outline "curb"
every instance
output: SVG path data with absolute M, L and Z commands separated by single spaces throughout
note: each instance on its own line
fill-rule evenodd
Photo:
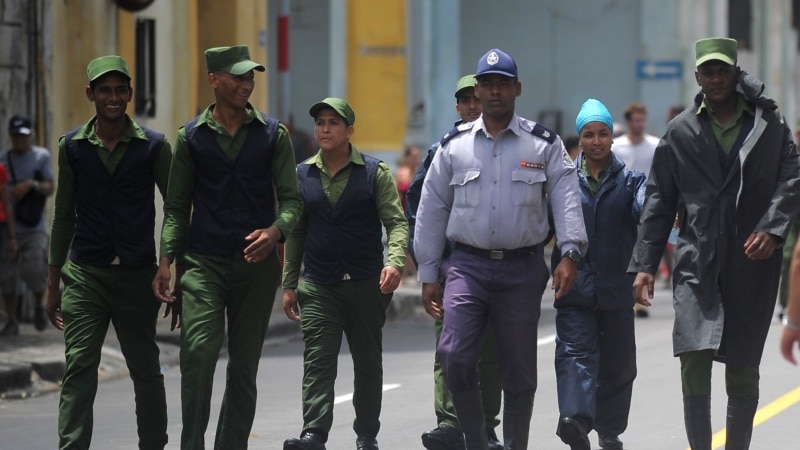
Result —
M 42 333 L 31 332 L 23 324 L 20 336 L 0 340 L 0 401 L 28 398 L 59 390 L 65 367 L 63 334 L 55 329 L 49 329 Z M 302 335 L 299 323 L 289 320 L 283 312 L 281 300 L 282 292 L 280 288 L 273 309 L 264 345 L 266 347 L 280 344 L 289 339 L 301 339 Z M 422 306 L 420 289 L 413 282 L 410 287 L 402 287 L 396 291 L 387 313 L 387 321 L 400 320 L 425 314 Z M 103 347 L 98 377 L 100 382 L 128 376 L 128 370 L 120 350 L 113 327 L 109 327 L 109 332 Z M 159 347 L 162 370 L 179 365 L 179 347 L 180 331 L 170 331 L 170 320 L 159 318 L 157 326 L 156 341 Z M 220 354 L 225 355 L 226 349 L 224 344 Z

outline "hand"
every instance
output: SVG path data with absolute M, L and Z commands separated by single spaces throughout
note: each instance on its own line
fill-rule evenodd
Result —
M 182 308 L 182 291 L 180 288 L 180 283 L 176 281 L 176 289 L 174 289 L 172 293 L 174 300 L 170 303 L 166 303 L 163 319 L 171 315 L 170 331 L 173 331 L 177 328 L 181 328 Z
M 257 263 L 263 261 L 274 249 L 281 237 L 281 231 L 274 225 L 264 229 L 259 229 L 254 231 L 244 238 L 251 243 L 244 251 L 245 260 L 250 263 Z
M 442 315 L 443 310 L 441 285 L 437 283 L 423 283 L 422 290 L 422 295 L 423 303 L 426 313 L 435 319 L 439 319 Z
M 654 283 L 655 279 L 654 275 L 647 273 L 639 272 L 636 277 L 633 286 L 633 293 L 635 302 L 647 307 L 651 306 L 651 302 L 648 300 L 652 300 L 654 295 Z
M 392 293 L 396 290 L 400 283 L 402 276 L 400 272 L 396 268 L 392 266 L 385 266 L 382 270 L 380 276 L 380 280 L 379 282 L 381 293 L 386 294 Z
M 763 260 L 769 258 L 773 253 L 776 247 L 776 242 L 775 237 L 768 233 L 761 231 L 755 232 L 750 235 L 744 245 L 744 250 L 747 257 L 752 260 Z
M 59 330 L 64 330 L 64 323 L 61 310 L 61 302 L 62 292 L 59 285 L 60 279 L 53 284 L 50 284 L 50 280 L 48 280 L 48 287 L 45 310 L 52 324 Z
M 152 287 L 154 294 L 159 301 L 169 304 L 174 302 L 175 298 L 173 294 L 170 290 L 170 282 L 171 278 L 170 263 L 168 258 L 162 257 L 159 266 L 158 270 L 152 283 Z
M 575 261 L 563 256 L 553 275 L 553 280 L 551 288 L 555 290 L 555 299 L 557 300 L 565 295 L 570 291 L 577 281 L 577 264 Z
M 12 187 L 11 194 L 14 199 L 18 201 L 22 199 L 34 186 L 36 180 L 30 179 L 21 181 Z
M 788 327 L 784 326 L 780 342 L 780 349 L 783 357 L 794 365 L 798 365 L 793 355 L 793 348 L 796 346 L 800 347 L 800 329 L 791 329 Z
M 288 289 L 284 289 L 283 300 L 283 309 L 287 317 L 291 320 L 298 322 L 300 321 L 300 312 L 297 300 L 296 290 L 290 288 Z
M 10 261 L 12 261 L 16 259 L 18 251 L 18 248 L 16 238 L 12 239 L 8 238 L 10 239 L 7 239 L 8 255 Z
M 61 308 L 61 300 L 62 296 L 61 285 L 61 267 L 49 265 L 46 286 L 47 284 L 47 293 L 45 306 L 45 310 L 51 322 L 58 330 L 64 330 L 64 325 Z

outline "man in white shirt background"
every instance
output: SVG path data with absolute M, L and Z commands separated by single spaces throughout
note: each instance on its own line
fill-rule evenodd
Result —
M 624 117 L 626 122 L 627 132 L 623 135 L 614 139 L 612 150 L 617 156 L 621 158 L 627 167 L 631 169 L 637 170 L 649 175 L 654 152 L 659 141 L 658 137 L 647 134 L 645 131 L 647 120 L 647 109 L 645 105 L 641 103 L 635 102 L 627 105 L 624 111 Z

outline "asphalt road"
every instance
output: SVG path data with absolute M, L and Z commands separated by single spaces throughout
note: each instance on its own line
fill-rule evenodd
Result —
M 668 292 L 658 296 L 649 318 L 637 319 L 638 375 L 628 431 L 622 436 L 626 449 L 683 449 L 687 447 L 683 424 L 678 361 L 671 354 L 672 311 Z M 435 426 L 432 399 L 433 323 L 425 315 L 418 316 L 386 324 L 384 338 L 384 356 L 385 388 L 379 441 L 382 449 L 421 449 L 420 433 Z M 250 449 L 281 449 L 284 438 L 298 434 L 302 425 L 300 394 L 302 371 L 302 344 L 298 335 L 269 341 L 264 350 L 259 377 L 259 403 L 250 443 Z M 798 440 L 797 425 L 800 421 L 800 370 L 781 359 L 777 347 L 780 327 L 776 322 L 770 333 L 762 366 L 761 403 L 752 445 L 754 449 L 796 449 Z M 0 449 L 47 449 L 56 447 L 57 392 L 29 399 L 0 402 Z M 136 440 L 132 388 L 129 380 L 124 378 L 101 383 L 95 404 L 95 421 L 92 447 L 100 449 L 136 449 Z M 539 330 L 539 387 L 536 398 L 529 449 L 567 449 L 555 435 L 557 410 L 553 364 L 553 317 L 550 299 L 546 300 Z M 352 390 L 352 366 L 345 344 L 340 361 L 334 424 L 327 447 L 333 450 L 354 448 L 353 413 L 348 395 Z M 168 394 L 170 449 L 179 449 L 180 424 L 179 373 L 178 367 L 167 367 L 165 373 Z M 714 432 L 723 430 L 725 422 L 724 366 L 714 365 L 712 416 Z M 207 444 L 211 448 L 223 388 L 225 359 L 221 359 L 218 367 Z M 714 448 L 723 448 L 722 432 L 715 440 Z M 592 446 L 597 448 L 596 435 L 591 434 Z

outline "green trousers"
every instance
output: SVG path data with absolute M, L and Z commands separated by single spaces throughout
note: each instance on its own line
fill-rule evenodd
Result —
M 334 385 L 337 373 L 338 356 L 341 345 L 342 335 L 346 336 L 354 367 L 354 385 L 353 404 L 355 411 L 354 430 L 358 436 L 373 438 L 377 436 L 380 426 L 379 418 L 381 410 L 383 377 L 382 356 L 382 331 L 392 294 L 381 294 L 377 277 L 364 280 L 342 281 L 334 285 L 323 285 L 305 281 L 297 289 L 304 343 L 304 369 L 302 391 L 304 430 L 314 430 L 327 437 L 332 425 L 334 402 Z
M 153 295 L 151 284 L 156 271 L 155 265 L 131 268 L 118 266 L 97 266 L 68 262 L 61 271 L 64 284 L 62 298 L 62 313 L 65 325 L 64 332 L 66 364 L 60 397 L 58 419 L 59 449 L 89 449 L 93 427 L 92 405 L 96 396 L 101 351 L 108 329 L 109 322 L 112 322 L 134 386 L 137 427 L 140 449 L 163 449 L 167 442 L 167 412 L 164 383 L 159 360 L 159 349 L 155 341 L 156 324 L 160 303 Z
M 495 337 L 490 323 L 486 331 L 485 341 L 482 349 L 478 367 L 481 395 L 487 429 L 494 429 L 499 425 L 500 421 L 498 417 L 500 412 L 502 389 L 500 383 L 498 363 L 495 350 Z M 438 425 L 447 425 L 456 429 L 460 429 L 451 398 L 438 357 L 434 359 L 434 406 Z M 442 332 L 443 314 L 435 323 L 436 342 L 437 346 Z
M 264 340 L 275 297 L 280 271 L 277 255 L 273 252 L 266 260 L 255 264 L 247 263 L 241 254 L 224 257 L 190 254 L 186 255 L 186 270 L 180 281 L 183 290 L 180 363 L 181 372 L 182 425 L 181 448 L 191 450 L 203 449 L 205 435 L 210 415 L 213 378 L 220 350 L 225 337 L 227 318 L 228 358 L 226 386 L 218 421 L 214 448 L 229 450 L 246 448 L 255 413 L 257 394 L 256 378 Z
M 684 396 L 707 396 L 711 394 L 711 373 L 714 353 L 713 349 L 680 353 L 682 388 Z M 729 397 L 758 400 L 759 396 L 759 385 L 760 375 L 758 366 L 748 366 L 736 367 L 726 364 L 726 392 Z

